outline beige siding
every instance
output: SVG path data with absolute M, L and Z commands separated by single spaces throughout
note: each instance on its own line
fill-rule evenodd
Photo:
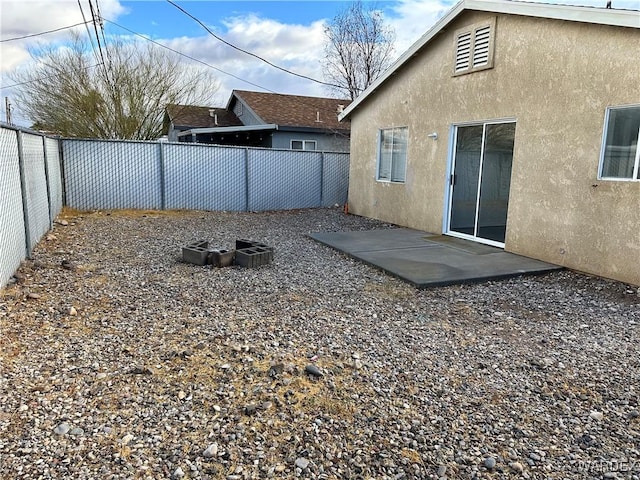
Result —
M 640 62 L 640 30 L 498 14 L 496 25 L 494 68 L 453 77 L 454 31 L 495 16 L 481 12 L 464 12 L 351 114 L 352 130 L 349 209 L 353 213 L 433 232 L 442 232 L 446 187 L 446 175 L 452 127 L 456 123 L 509 118 L 517 121 L 506 243 L 506 250 L 634 284 L 640 284 L 640 182 L 600 181 L 597 177 L 605 111 L 608 106 L 640 104 Z M 405 184 L 376 183 L 376 141 L 378 128 L 409 126 L 407 180 Z M 432 131 L 439 134 L 439 140 L 427 138 Z

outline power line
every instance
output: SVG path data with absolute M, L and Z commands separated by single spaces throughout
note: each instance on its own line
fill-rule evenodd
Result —
M 280 93 L 263 86 L 242 78 L 234 74 L 225 71 L 217 67 L 179 51 L 161 43 L 151 39 L 148 37 L 108 19 L 104 18 L 104 21 L 120 28 L 130 33 L 154 44 L 195 62 L 215 70 L 221 73 L 232 77 L 238 80 L 273 94 L 278 94 Z M 333 128 L 329 128 L 329 130 L 340 135 L 344 135 Z M 308 107 L 312 105 L 300 100 L 300 104 Z
M 88 23 L 90 23 L 91 22 L 87 21 L 81 4 L 81 0 L 77 0 L 78 5 L 83 19 L 85 22 L 85 24 L 89 41 L 91 45 L 92 51 L 95 58 L 99 64 L 100 60 L 97 55 L 95 46 Z M 92 19 L 93 22 L 96 19 Z
M 5 89 L 11 88 L 27 84 L 36 82 L 50 78 L 55 77 L 66 74 L 62 72 L 60 73 L 53 74 L 23 82 L 10 85 L 6 86 L 3 85 L 2 88 Z M 81 68 L 84 70 L 91 68 L 97 67 L 101 65 L 99 62 L 98 64 L 96 64 Z
M 171 0 L 165 0 L 169 3 L 191 18 L 204 28 L 208 33 L 218 40 L 232 48 L 255 58 L 277 69 L 289 74 L 312 81 L 316 83 L 336 88 L 342 88 L 338 85 L 326 82 L 301 74 L 297 73 L 275 64 L 260 56 L 237 46 L 217 35 L 207 27 L 204 23 Z
M 221 73 L 232 77 L 243 82 L 271 93 L 278 93 L 267 88 L 240 77 L 236 75 L 225 71 L 221 69 L 203 61 L 181 52 L 159 42 L 153 40 L 146 36 L 105 18 L 104 21 L 114 25 L 145 40 L 195 62 L 213 69 Z
M 87 23 L 89 22 L 85 21 L 72 25 L 63 27 L 38 33 L 32 34 L 1 40 L 0 39 L 0 43 L 24 39 L 43 35 L 53 33 L 67 29 L 73 28 Z
M 98 30 L 98 20 L 96 17 L 96 13 L 94 10 L 92 1 L 88 0 L 90 10 L 92 17 L 92 21 L 94 28 L 97 43 L 101 60 L 105 70 L 105 75 L 108 81 L 109 80 L 109 76 L 108 72 L 107 63 L 105 60 Z

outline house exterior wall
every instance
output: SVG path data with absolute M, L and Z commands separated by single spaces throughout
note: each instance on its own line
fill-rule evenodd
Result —
M 640 92 L 637 87 L 640 76 L 640 30 L 520 16 L 465 11 L 437 36 L 415 57 L 394 74 L 351 114 L 351 158 L 349 196 L 349 212 L 435 233 L 443 231 L 451 139 L 454 124 L 502 119 L 516 119 L 516 129 L 505 250 L 587 272 L 640 285 L 640 182 L 598 180 L 598 171 L 606 107 L 640 103 Z M 490 18 L 496 17 L 494 68 L 453 77 L 454 31 Z M 408 125 L 407 173 L 404 185 L 376 182 L 378 129 Z M 426 136 L 433 132 L 440 134 L 438 141 Z
M 247 106 L 238 98 L 233 105 L 232 110 L 235 115 L 239 118 L 243 125 L 247 126 L 252 125 L 260 125 L 265 123 L 257 118 Z
M 176 128 L 172 121 L 171 123 L 170 121 L 167 134 L 167 138 L 169 142 L 178 142 L 178 133 L 182 130 Z
M 343 152 L 349 152 L 350 142 L 347 136 L 336 134 L 327 134 L 308 132 L 290 132 L 281 130 L 273 134 L 272 141 L 272 148 L 287 149 L 291 149 L 291 140 L 313 140 L 317 141 L 316 150 L 320 151 Z

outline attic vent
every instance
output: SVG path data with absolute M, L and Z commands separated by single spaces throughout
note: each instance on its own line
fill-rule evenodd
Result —
M 472 72 L 478 70 L 488 69 L 493 67 L 493 56 L 495 32 L 495 17 L 488 22 L 485 22 L 471 26 L 456 32 L 454 75 L 458 75 Z
M 486 65 L 488 63 L 489 51 L 490 31 L 490 28 L 491 27 L 487 26 L 476 30 L 475 36 L 473 62 L 473 68 L 480 66 Z
M 471 33 L 467 32 L 458 36 L 455 65 L 455 73 L 467 70 L 469 67 L 470 56 L 471 50 Z

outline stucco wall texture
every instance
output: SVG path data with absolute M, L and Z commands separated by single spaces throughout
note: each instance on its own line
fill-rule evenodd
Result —
M 640 29 L 615 27 L 519 16 L 465 11 L 438 35 L 417 55 L 402 67 L 352 113 L 351 158 L 349 208 L 352 213 L 436 233 L 443 232 L 448 179 L 447 172 L 454 124 L 515 118 L 516 128 L 505 250 L 640 286 L 640 182 L 597 180 L 606 107 L 640 103 Z M 453 77 L 454 31 L 496 16 L 494 68 Z M 376 182 L 377 131 L 392 126 L 409 126 L 406 184 Z M 433 132 L 439 133 L 437 141 L 426 136 Z

